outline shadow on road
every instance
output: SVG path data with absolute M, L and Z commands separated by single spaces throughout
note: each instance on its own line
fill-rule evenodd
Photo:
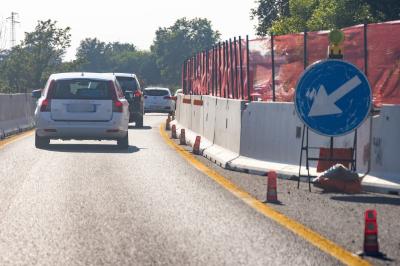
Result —
M 128 154 L 137 152 L 141 150 L 142 149 L 135 146 L 130 146 L 126 149 L 122 149 L 118 147 L 115 145 L 102 144 L 98 145 L 94 144 L 52 144 L 45 150 L 57 152 L 86 153 L 118 153 L 122 154 L 126 153 Z
M 138 127 L 131 125 L 130 124 L 128 128 L 130 129 L 141 130 L 148 130 L 153 129 L 151 128 L 153 127 L 149 126 Z
M 351 195 L 347 196 L 334 196 L 330 198 L 333 200 L 342 201 L 359 203 L 374 204 L 396 205 L 400 206 L 400 197 L 389 197 L 366 195 L 359 195 L 357 196 Z

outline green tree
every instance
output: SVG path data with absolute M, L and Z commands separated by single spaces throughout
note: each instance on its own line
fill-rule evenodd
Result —
M 66 50 L 70 45 L 71 40 L 70 29 L 69 27 L 63 28 L 57 28 L 57 21 L 48 20 L 44 21 L 39 21 L 34 31 L 29 33 L 25 33 L 25 39 L 22 44 L 25 50 L 27 50 L 30 54 L 28 63 L 32 73 L 32 84 L 33 88 L 39 88 L 44 85 L 48 77 L 47 76 L 51 69 L 61 64 L 63 55 L 65 54 Z
M 82 63 L 79 66 L 79 71 L 94 72 L 98 72 L 105 71 L 108 67 L 109 64 L 106 52 L 107 48 L 107 44 L 101 41 L 96 38 L 86 38 L 80 42 L 80 44 L 77 50 L 76 56 L 77 60 Z
M 289 16 L 289 0 L 256 0 L 257 8 L 251 9 L 251 19 L 257 19 L 258 23 L 256 27 L 256 31 L 258 35 L 263 36 L 267 35 L 269 30 L 271 27 L 274 21 L 279 20 L 280 18 Z
M 62 28 L 58 28 L 55 21 L 47 20 L 45 21 L 39 21 L 33 32 L 25 33 L 25 39 L 18 45 L 9 50 L 4 53 L 0 62 L 1 77 L 3 86 L 10 92 L 23 92 L 29 89 L 41 88 L 47 80 L 49 74 L 62 65 L 62 58 L 65 53 L 66 48 L 70 46 L 70 27 Z
M 106 43 L 94 38 L 87 38 L 81 42 L 77 50 L 75 64 L 65 66 L 72 68 L 75 66 L 76 70 L 80 71 L 101 72 L 116 72 L 133 73 L 137 74 L 140 79 L 147 84 L 156 84 L 160 83 L 160 71 L 156 63 L 155 56 L 150 51 L 138 51 L 133 44 L 116 42 L 110 43 Z
M 258 20 L 257 31 L 258 35 L 264 35 L 269 32 L 276 34 L 284 34 L 298 32 L 305 30 L 305 29 L 313 31 L 335 28 L 340 28 L 367 22 L 375 22 L 398 19 L 400 18 L 400 2 L 397 0 L 382 0 L 378 1 L 372 0 L 287 0 L 288 5 L 285 5 L 288 9 L 283 12 L 277 12 L 280 10 L 274 5 L 272 0 L 258 0 L 258 8 L 254 9 L 251 17 Z
M 30 55 L 25 48 L 20 45 L 17 45 L 11 50 L 3 52 L 2 56 L 2 60 L 0 64 L 0 77 L 2 81 L 2 92 L 24 92 L 27 88 L 31 88 L 32 73 L 29 64 L 26 63 L 30 61 Z
M 156 31 L 156 37 L 150 50 L 155 54 L 157 64 L 161 71 L 161 77 L 163 82 L 170 85 L 174 85 L 179 84 L 181 72 L 181 64 L 187 57 L 195 53 L 203 50 L 209 48 L 219 40 L 220 35 L 218 31 L 213 31 L 210 20 L 199 18 L 189 20 L 185 18 L 180 18 L 172 26 L 160 28 Z

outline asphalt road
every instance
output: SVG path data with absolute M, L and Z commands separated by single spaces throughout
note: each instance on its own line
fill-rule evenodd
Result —
M 130 129 L 130 149 L 122 153 L 113 142 L 96 142 L 86 141 L 54 142 L 49 150 L 34 149 L 34 136 L 27 137 L 0 149 L 0 265 L 339 265 L 339 261 L 323 252 L 296 235 L 254 210 L 189 164 L 164 142 L 159 133 L 159 125 L 167 117 L 159 115 L 146 115 L 144 129 Z

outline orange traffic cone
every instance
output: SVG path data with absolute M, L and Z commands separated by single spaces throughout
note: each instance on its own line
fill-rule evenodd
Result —
M 173 139 L 177 139 L 176 126 L 175 124 L 172 125 L 171 134 L 171 138 Z
M 267 202 L 276 202 L 278 201 L 277 194 L 277 176 L 276 172 L 272 171 L 269 171 L 267 174 Z
M 166 130 L 170 130 L 170 126 L 171 118 L 170 114 L 168 114 L 168 117 L 166 121 L 166 125 L 165 128 Z
M 180 145 L 186 145 L 185 133 L 185 129 L 181 129 L 180 140 Z
M 378 235 L 377 218 L 377 214 L 376 210 L 367 210 L 365 213 L 365 221 L 364 242 L 364 254 L 370 256 L 377 256 L 381 253 L 379 252 Z
M 200 136 L 196 136 L 195 142 L 193 148 L 193 153 L 199 155 L 200 153 L 200 144 L 201 138 Z

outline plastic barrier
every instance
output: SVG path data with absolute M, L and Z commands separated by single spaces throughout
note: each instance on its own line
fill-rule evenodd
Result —
M 8 135 L 34 127 L 34 110 L 36 106 L 36 101 L 32 98 L 30 94 L 0 94 L 0 139 Z

